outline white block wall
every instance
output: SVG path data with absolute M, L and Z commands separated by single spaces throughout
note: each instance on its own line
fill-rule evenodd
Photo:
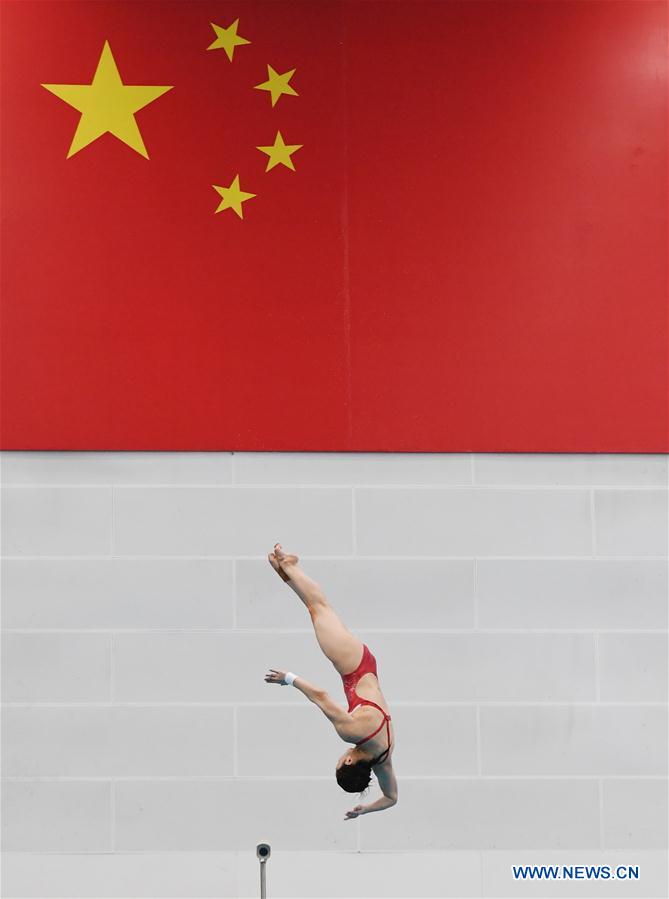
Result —
M 667 456 L 518 454 L 68 453 L 5 452 L 2 456 L 3 792 L 3 897 L 249 897 L 259 895 L 255 845 L 264 840 L 274 847 L 268 871 L 269 897 L 667 896 Z M 399 805 L 388 811 L 345 822 L 344 813 L 358 801 L 337 788 L 332 771 L 344 745 L 318 710 L 296 691 L 264 683 L 268 667 L 296 670 L 344 700 L 340 678 L 318 648 L 306 610 L 265 561 L 275 541 L 298 553 L 349 627 L 371 646 L 396 727 Z M 510 864 L 638 864 L 640 881 L 514 882 Z

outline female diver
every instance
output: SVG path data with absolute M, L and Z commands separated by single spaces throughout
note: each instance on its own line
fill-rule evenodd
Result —
M 348 705 L 348 712 L 322 689 L 291 673 L 271 669 L 265 677 L 265 682 L 284 685 L 292 684 L 321 709 L 343 741 L 356 744 L 340 757 L 336 766 L 336 778 L 341 788 L 350 793 L 362 793 L 370 785 L 372 768 L 384 795 L 367 806 L 358 805 L 346 814 L 345 820 L 391 807 L 397 803 L 397 784 L 391 761 L 394 744 L 394 734 L 388 709 L 377 678 L 376 660 L 367 647 L 345 627 L 327 600 L 319 585 L 298 567 L 298 556 L 284 553 L 278 542 L 267 557 L 273 568 L 301 599 L 307 607 L 319 645 L 342 678 Z

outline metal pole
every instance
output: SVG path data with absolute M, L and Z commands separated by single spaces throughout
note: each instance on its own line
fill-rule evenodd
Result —
M 261 895 L 261 899 L 266 899 L 266 888 L 265 863 L 261 861 L 260 868 L 260 881 Z
M 271 853 L 271 848 L 268 844 L 262 843 L 257 845 L 256 849 L 256 853 L 260 863 L 260 877 L 261 899 L 266 899 L 266 863 Z

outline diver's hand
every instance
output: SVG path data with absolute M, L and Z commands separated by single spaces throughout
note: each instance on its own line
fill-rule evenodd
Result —
M 288 573 L 291 567 L 296 565 L 299 561 L 299 557 L 293 554 L 285 554 L 281 547 L 281 544 L 276 543 L 274 547 L 274 551 L 268 554 L 268 560 L 273 568 L 285 582 L 291 581 Z
M 347 812 L 344 820 L 351 819 L 355 818 L 364 813 L 365 807 L 364 805 L 356 805 L 352 811 Z
M 285 685 L 286 672 L 270 669 L 268 673 L 265 676 L 265 681 L 268 683 L 273 683 L 283 685 Z

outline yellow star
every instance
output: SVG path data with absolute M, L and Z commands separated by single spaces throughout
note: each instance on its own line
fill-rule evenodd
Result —
M 217 213 L 226 209 L 231 208 L 239 217 L 243 219 L 242 203 L 251 198 L 255 197 L 255 194 L 242 191 L 239 184 L 239 175 L 236 175 L 230 186 L 226 188 L 216 185 L 212 185 L 222 198 L 221 202 L 215 212 Z
M 73 155 L 108 131 L 147 159 L 148 155 L 134 116 L 136 112 L 172 88 L 172 86 L 129 86 L 122 83 L 109 43 L 106 40 L 91 84 L 41 84 L 45 88 L 82 113 L 67 158 Z
M 239 19 L 236 19 L 227 29 L 210 22 L 218 38 L 210 45 L 205 49 L 209 50 L 223 48 L 230 62 L 232 62 L 235 47 L 241 45 L 250 44 L 251 42 L 237 34 L 237 30 Z
M 267 163 L 266 172 L 270 170 L 278 164 L 282 164 L 295 172 L 295 168 L 291 158 L 292 154 L 304 145 L 286 145 L 280 131 L 277 132 L 273 146 L 259 146 L 256 148 L 267 154 L 269 158 Z
M 274 106 L 282 94 L 298 96 L 297 92 L 288 84 L 296 69 L 291 70 L 282 74 L 277 73 L 270 65 L 267 65 L 268 75 L 268 81 L 255 86 L 255 89 L 268 90 L 271 94 L 271 105 Z

